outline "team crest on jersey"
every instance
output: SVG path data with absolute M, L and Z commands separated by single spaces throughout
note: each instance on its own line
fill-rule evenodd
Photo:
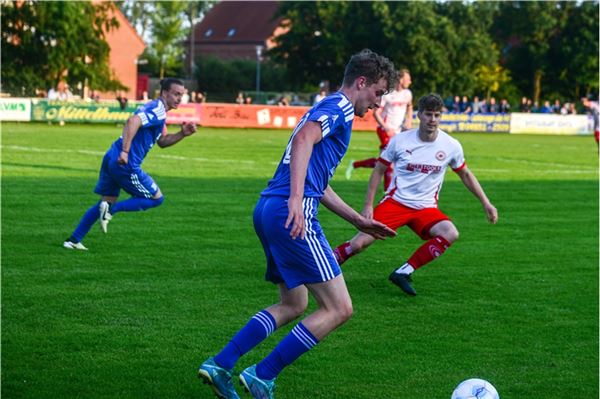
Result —
M 445 152 L 442 151 L 438 151 L 435 156 L 437 160 L 441 161 L 445 159 L 446 157 L 446 156 Z

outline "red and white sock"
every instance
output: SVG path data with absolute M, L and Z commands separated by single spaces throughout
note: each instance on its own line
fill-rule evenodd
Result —
M 342 265 L 346 260 L 355 255 L 355 254 L 352 249 L 350 242 L 349 241 L 340 245 L 333 250 L 334 255 L 339 265 Z
M 451 244 L 451 243 L 441 236 L 436 236 L 426 242 L 414 252 L 405 265 L 397 269 L 396 272 L 401 273 L 409 274 L 435 259 L 436 258 L 442 255 Z

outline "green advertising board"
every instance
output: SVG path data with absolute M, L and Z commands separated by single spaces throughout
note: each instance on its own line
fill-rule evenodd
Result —
M 117 104 L 91 103 L 82 103 L 61 102 L 42 100 L 32 100 L 32 121 L 59 122 L 80 122 L 97 123 L 114 123 L 125 122 L 137 108 L 137 103 L 129 104 L 123 111 Z

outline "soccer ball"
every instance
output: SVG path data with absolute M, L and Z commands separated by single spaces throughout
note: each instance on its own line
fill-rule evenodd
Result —
M 450 399 L 499 399 L 499 395 L 494 386 L 487 381 L 477 378 L 473 378 L 464 381 L 459 384 L 454 391 Z

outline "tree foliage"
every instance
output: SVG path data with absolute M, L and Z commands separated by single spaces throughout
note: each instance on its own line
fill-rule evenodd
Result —
M 499 3 L 498 13 L 491 31 L 494 38 L 503 49 L 502 56 L 506 67 L 510 70 L 515 83 L 521 92 L 537 101 L 541 98 L 556 97 L 575 99 L 581 90 L 598 90 L 598 2 L 541 1 L 523 2 L 505 2 Z
M 322 79 L 336 84 L 341 82 L 344 66 L 350 55 L 366 47 L 386 55 L 399 67 L 408 67 L 413 77 L 413 91 L 418 95 L 434 90 L 445 95 L 457 94 L 486 96 L 492 93 L 514 97 L 520 94 L 531 96 L 559 96 L 573 100 L 582 91 L 598 90 L 598 1 L 458 2 L 383 1 L 369 2 L 303 2 L 291 1 L 282 3 L 279 12 L 290 30 L 276 39 L 278 46 L 269 51 L 269 56 L 288 70 L 291 88 L 315 87 Z
M 112 77 L 108 65 L 109 48 L 104 39 L 104 32 L 117 27 L 119 22 L 109 14 L 114 4 L 105 2 L 49 2 L 33 1 L 17 2 L 2 2 L 1 34 L 2 38 L 2 55 L 3 59 L 1 72 L 2 90 L 18 95 L 33 95 L 36 88 L 43 89 L 54 88 L 61 79 L 73 86 L 86 82 L 89 86 L 105 91 L 125 88 L 116 77 Z

